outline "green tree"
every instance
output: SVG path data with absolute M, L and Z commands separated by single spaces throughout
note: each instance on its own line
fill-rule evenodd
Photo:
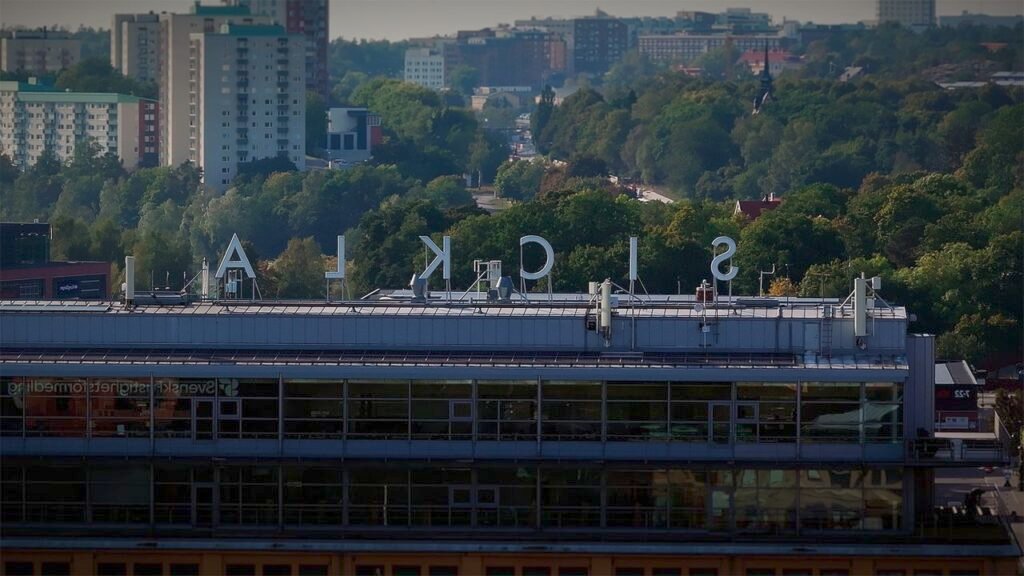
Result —
M 326 146 L 328 121 L 327 116 L 327 107 L 323 98 L 318 93 L 310 91 L 306 95 L 305 128 L 305 148 L 306 154 L 317 156 L 322 155 L 322 151 Z
M 538 102 L 531 116 L 531 132 L 534 144 L 539 152 L 546 154 L 550 147 L 550 142 L 542 139 L 542 137 L 554 111 L 555 92 L 550 85 L 546 85 L 542 91 Z
M 510 160 L 503 163 L 498 169 L 494 184 L 497 195 L 504 198 L 519 200 L 529 200 L 538 194 L 545 171 L 545 167 L 542 162 L 530 160 Z
M 269 266 L 276 286 L 274 298 L 296 298 L 311 299 L 324 297 L 326 287 L 324 277 L 325 261 L 315 240 L 311 237 L 290 239 L 286 248 Z
M 477 69 L 461 63 L 449 72 L 449 82 L 451 89 L 466 97 L 471 96 L 475 87 L 479 85 L 479 73 Z

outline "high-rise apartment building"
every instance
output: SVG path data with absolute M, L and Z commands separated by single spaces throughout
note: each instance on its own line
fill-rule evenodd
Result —
M 574 19 L 573 46 L 574 73 L 604 74 L 625 55 L 629 44 L 629 27 L 622 21 L 599 12 L 594 16 Z
M 306 61 L 306 84 L 308 89 L 326 97 L 329 91 L 327 63 L 327 52 L 330 39 L 328 30 L 329 20 L 329 0 L 223 0 L 224 4 L 248 7 L 251 14 L 270 17 L 278 24 L 284 27 L 289 34 L 302 34 L 306 41 L 305 53 Z
M 76 147 L 90 140 L 98 145 L 103 153 L 115 154 L 128 169 L 140 166 L 156 166 L 159 158 L 159 106 L 157 101 L 127 95 L 112 93 L 85 93 L 60 91 L 34 84 L 6 81 L 0 83 L 0 153 L 8 154 L 16 165 L 23 169 L 33 166 L 45 152 L 50 152 L 58 161 L 65 162 L 73 157 Z
M 247 8 L 239 6 L 204 6 L 196 4 L 189 14 L 160 13 L 160 38 L 159 99 L 161 103 L 161 165 L 176 166 L 190 159 L 189 140 L 191 136 L 189 122 L 195 103 L 190 101 L 190 82 L 195 79 L 190 77 L 191 33 L 217 32 L 223 24 L 266 24 L 272 22 L 269 17 L 250 15 Z
M 151 12 L 147 14 L 117 14 L 113 16 L 111 30 L 111 66 L 128 77 L 147 82 L 158 82 L 162 50 L 160 16 Z
M 879 24 L 890 23 L 897 23 L 904 27 L 915 31 L 919 31 L 936 25 L 936 0 L 878 0 L 877 7 L 877 19 Z
M 225 24 L 216 32 L 198 32 L 190 35 L 188 81 L 188 159 L 203 169 L 205 185 L 215 190 L 224 190 L 237 175 L 239 164 L 279 156 L 285 156 L 300 169 L 305 168 L 305 39 L 299 35 L 287 34 L 281 25 L 237 25 Z
M 7 37 L 0 38 L 0 71 L 9 72 L 25 72 L 33 74 L 42 75 L 58 72 L 77 64 L 80 59 L 80 41 L 70 37 L 67 32 L 53 31 L 43 28 L 37 31 L 15 30 Z

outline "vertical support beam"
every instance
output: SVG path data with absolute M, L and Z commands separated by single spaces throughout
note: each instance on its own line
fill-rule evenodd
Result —
M 607 447 L 607 424 L 608 418 L 607 401 L 607 381 L 602 379 L 600 383 L 601 399 L 601 406 L 600 415 L 601 419 L 600 428 L 600 436 L 602 444 L 602 452 L 606 451 Z
M 537 458 L 541 456 L 542 448 L 542 422 L 543 402 L 542 381 L 539 377 L 536 381 L 536 435 Z
M 412 399 L 411 380 L 406 380 L 407 394 L 407 423 L 406 440 L 411 442 L 412 438 L 411 436 L 412 408 Z
M 802 456 L 802 382 L 798 381 L 796 383 L 796 420 L 795 424 L 796 442 L 796 454 L 798 461 Z
M 156 398 L 155 389 L 155 376 L 151 373 L 149 380 L 149 426 L 150 448 L 150 455 L 152 458 L 155 454 L 155 420 L 156 406 L 155 402 Z
M 601 528 L 607 528 L 607 469 L 602 468 L 600 474 L 600 500 L 599 504 L 600 508 L 600 513 L 599 515 L 600 519 L 599 524 Z
M 471 391 L 472 405 L 471 409 L 472 417 L 471 430 L 472 450 L 474 459 L 476 455 L 476 446 L 478 438 L 479 413 L 478 402 L 479 391 L 478 390 L 478 380 L 474 378 L 471 382 Z M 499 427 L 500 425 L 500 410 L 499 412 Z M 475 480 L 475 468 L 473 474 Z M 474 508 L 474 515 L 475 513 L 475 506 Z
M 347 527 L 349 525 L 350 491 L 349 486 L 350 482 L 349 471 L 347 467 L 343 467 L 341 472 L 342 476 L 342 488 L 343 492 L 342 505 L 342 525 Z
M 85 408 L 86 416 L 86 434 L 85 432 L 87 446 L 91 444 L 92 428 L 91 413 L 92 415 L 91 397 L 92 379 L 85 378 L 84 380 L 86 396 L 86 404 Z
M 535 465 L 535 517 L 535 527 L 539 530 L 542 526 L 542 486 L 541 479 L 542 469 L 539 463 Z
M 275 465 L 277 472 L 277 493 L 278 531 L 283 533 L 284 527 L 284 508 L 283 504 L 284 500 L 284 467 L 280 462 Z
M 155 466 L 152 460 L 150 460 L 149 465 L 149 521 L 151 533 L 155 533 Z
M 283 376 L 280 372 L 278 375 L 278 389 L 277 394 L 278 400 L 277 404 L 278 410 L 277 417 L 278 445 L 279 457 L 284 457 L 284 448 L 283 444 L 284 440 L 284 389 Z
M 342 384 L 342 455 L 343 459 L 347 448 L 346 444 L 347 436 L 347 430 L 349 423 L 349 403 L 348 399 L 349 395 L 349 382 L 346 378 Z

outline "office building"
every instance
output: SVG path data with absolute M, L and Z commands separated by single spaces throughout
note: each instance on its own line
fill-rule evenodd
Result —
M 299 34 L 304 36 L 306 40 L 305 54 L 306 60 L 306 84 L 308 90 L 319 93 L 324 99 L 328 96 L 330 88 L 329 84 L 327 62 L 328 47 L 330 39 L 328 30 L 329 20 L 329 0 L 223 0 L 223 4 L 247 7 L 251 14 L 270 17 L 276 23 L 284 27 L 289 34 Z
M 94 261 L 82 262 L 52 261 L 50 254 L 52 233 L 49 223 L 8 223 L 0 223 L 0 299 L 10 300 L 70 299 L 99 300 L 107 298 L 111 263 Z
M 299 35 L 287 34 L 283 27 L 275 25 L 249 26 L 226 24 L 217 32 L 191 33 L 189 77 L 189 160 L 204 170 L 204 183 L 211 189 L 224 191 L 238 173 L 238 166 L 247 162 L 279 156 L 287 157 L 299 170 L 305 169 L 305 39 Z
M 157 165 L 159 154 L 159 103 L 154 100 L 114 93 L 87 93 L 59 91 L 39 84 L 2 81 L 0 85 L 0 152 L 7 154 L 15 165 L 23 169 L 30 167 L 47 151 L 60 162 L 68 162 L 74 155 L 76 147 L 90 141 L 99 146 L 100 152 L 116 155 L 126 169 Z
M 160 13 L 160 42 L 159 99 L 161 103 L 161 165 L 176 166 L 191 159 L 190 148 L 191 127 L 188 122 L 195 111 L 196 102 L 190 102 L 191 84 L 196 78 L 190 78 L 191 34 L 205 32 L 217 32 L 223 24 L 255 25 L 271 23 L 270 17 L 250 15 L 247 8 L 239 6 L 204 6 L 197 3 L 188 14 Z
M 447 86 L 446 79 L 445 57 L 443 51 L 427 47 L 414 47 L 406 50 L 403 78 L 406 82 L 411 82 L 433 90 L 442 90 Z
M 330 108 L 327 113 L 328 117 L 327 139 L 326 146 L 327 158 L 333 166 L 344 167 L 367 161 L 371 158 L 373 148 L 383 140 L 379 116 L 371 113 L 365 108 Z
M 654 35 L 640 36 L 638 40 L 639 51 L 653 60 L 661 62 L 689 63 L 701 56 L 716 49 L 723 48 L 730 45 L 740 53 L 750 51 L 763 52 L 766 45 L 770 50 L 777 51 L 785 47 L 789 41 L 785 37 L 777 35 L 742 35 L 720 34 L 677 34 L 673 35 Z
M 160 16 L 151 12 L 147 14 L 117 14 L 112 18 L 111 35 L 111 66 L 125 76 L 145 82 L 158 82 L 162 54 Z
M 80 59 L 80 41 L 71 37 L 67 32 L 49 30 L 45 27 L 38 31 L 14 30 L 7 36 L 0 38 L 0 71 L 9 72 L 19 72 L 40 75 L 53 74 L 77 64 Z
M 495 261 L 486 264 L 490 291 L 430 295 L 423 286 L 348 302 L 263 302 L 233 299 L 159 305 L 137 302 L 58 307 L 42 302 L 0 304 L 3 551 L 7 569 L 33 570 L 52 562 L 73 573 L 442 575 L 729 575 L 992 574 L 1013 572 L 1020 550 L 999 518 L 935 511 L 932 494 L 934 468 L 1004 463 L 999 443 L 974 441 L 958 447 L 934 436 L 934 337 L 907 333 L 908 311 L 882 303 L 860 279 L 851 300 L 727 298 L 701 287 L 696 296 L 613 296 L 610 280 L 595 287 L 596 295 L 517 295 Z M 247 264 L 233 251 L 216 275 L 228 287 Z
M 877 0 L 877 18 L 878 24 L 895 23 L 914 31 L 920 31 L 936 25 L 936 0 Z

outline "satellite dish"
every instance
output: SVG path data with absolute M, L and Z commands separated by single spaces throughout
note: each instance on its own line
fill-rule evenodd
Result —
M 700 303 L 696 303 L 693 308 L 696 313 L 703 313 L 705 309 L 705 308 L 704 304 Z

